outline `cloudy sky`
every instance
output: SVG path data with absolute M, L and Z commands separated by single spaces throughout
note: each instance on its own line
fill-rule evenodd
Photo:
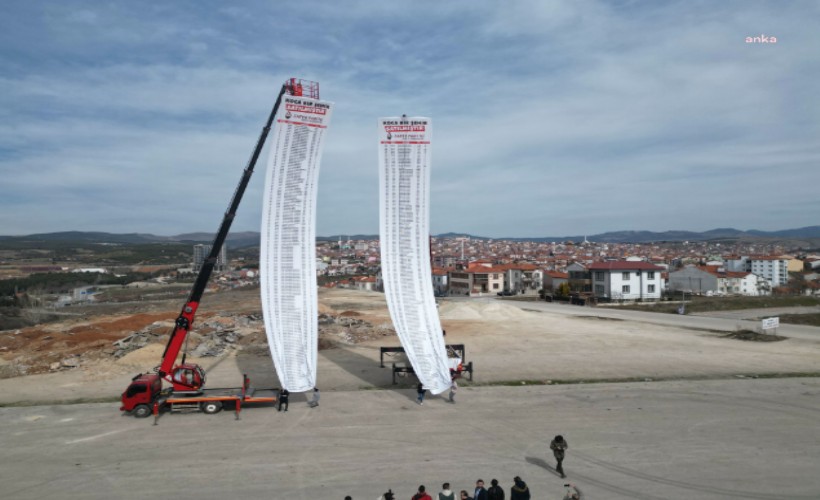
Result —
M 322 98 L 336 103 L 321 169 L 316 234 L 378 233 L 377 117 L 403 114 L 432 117 L 434 125 L 431 232 L 455 231 L 494 237 L 527 237 L 590 234 L 618 230 L 784 229 L 820 224 L 820 3 L 813 1 L 565 1 L 467 1 L 131 2 L 4 0 L 0 14 L 0 234 L 15 235 L 70 230 L 171 234 L 216 230 L 282 82 L 291 75 L 321 82 Z M 232 230 L 259 230 L 264 164 L 260 162 Z M 746 37 L 767 36 L 770 43 L 746 43 Z

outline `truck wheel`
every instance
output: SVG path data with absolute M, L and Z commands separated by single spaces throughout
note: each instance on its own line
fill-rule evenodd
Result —
M 218 401 L 209 401 L 201 403 L 201 409 L 204 413 L 209 414 L 215 414 L 219 412 L 223 409 L 222 403 Z
M 144 418 L 148 417 L 152 414 L 152 410 L 148 405 L 144 404 L 140 404 L 135 407 L 132 411 L 132 415 L 137 418 Z

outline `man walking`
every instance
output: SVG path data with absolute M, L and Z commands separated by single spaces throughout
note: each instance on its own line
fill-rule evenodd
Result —
M 550 444 L 550 448 L 552 449 L 557 462 L 556 471 L 560 474 L 562 478 L 566 478 L 563 468 L 562 463 L 565 457 L 565 450 L 568 449 L 568 444 L 564 438 L 560 435 L 556 435 Z
M 484 486 L 484 483 L 482 479 L 476 480 L 476 486 L 475 491 L 473 497 L 474 500 L 488 500 L 488 493 Z

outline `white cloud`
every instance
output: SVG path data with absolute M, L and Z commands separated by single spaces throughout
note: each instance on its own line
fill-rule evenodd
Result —
M 319 182 L 318 233 L 376 233 L 378 225 L 375 119 L 403 113 L 432 116 L 435 130 L 431 227 L 434 232 L 465 231 L 491 236 L 587 234 L 618 229 L 707 229 L 715 225 L 774 229 L 815 224 L 818 206 L 811 188 L 819 182 L 820 103 L 815 94 L 817 41 L 809 19 L 819 17 L 816 4 L 683 3 L 541 2 L 415 2 L 411 4 L 360 2 L 331 3 L 232 5 L 209 11 L 178 3 L 144 6 L 122 3 L 76 5 L 51 4 L 40 12 L 21 3 L 0 22 L 0 52 L 9 63 L 0 73 L 0 235 L 71 229 L 171 233 L 215 229 L 282 81 L 290 75 L 319 80 L 324 98 L 337 102 Z M 257 229 L 263 164 L 261 160 L 234 228 Z M 744 37 L 760 32 L 779 35 L 777 46 L 747 45 Z M 774 182 L 790 189 L 770 189 Z

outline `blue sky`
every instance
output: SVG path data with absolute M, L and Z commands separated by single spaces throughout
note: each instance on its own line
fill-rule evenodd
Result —
M 820 3 L 812 1 L 639 2 L 623 1 L 517 1 L 175 2 L 10 1 L 0 4 L 0 234 L 13 235 L 69 230 L 170 234 L 216 230 L 281 83 L 291 75 L 321 82 L 322 98 L 336 103 L 321 168 L 316 234 L 378 233 L 377 117 L 404 114 L 431 117 L 434 125 L 431 232 L 457 231 L 492 237 L 561 236 L 620 230 L 705 230 L 717 227 L 772 230 L 820 224 L 820 36 Z M 264 161 L 260 161 L 232 230 L 259 230 Z M 777 43 L 745 43 L 746 36 L 776 36 Z

